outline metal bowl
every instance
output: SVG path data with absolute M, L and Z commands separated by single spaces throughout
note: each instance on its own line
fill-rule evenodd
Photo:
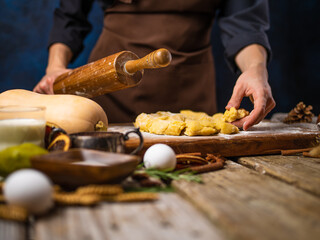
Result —
M 71 148 L 82 148 L 99 150 L 108 152 L 121 153 L 125 153 L 125 143 L 129 138 L 129 133 L 134 133 L 138 135 L 140 140 L 140 144 L 136 149 L 131 152 L 131 154 L 136 154 L 142 149 L 143 145 L 143 138 L 141 133 L 138 128 L 133 130 L 129 131 L 124 134 L 119 132 L 85 132 L 70 134 L 71 144 Z

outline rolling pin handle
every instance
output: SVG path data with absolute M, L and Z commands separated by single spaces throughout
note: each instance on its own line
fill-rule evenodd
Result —
M 152 52 L 144 57 L 140 59 L 135 60 L 131 60 L 125 63 L 124 67 L 124 71 L 131 75 L 138 71 L 145 69 L 158 68 L 160 68 L 165 67 L 169 65 L 172 59 L 171 53 L 166 49 L 162 48 Z
M 171 53 L 166 49 L 162 48 L 163 49 L 156 50 L 153 55 L 153 60 L 157 67 L 165 67 L 169 65 L 172 59 Z

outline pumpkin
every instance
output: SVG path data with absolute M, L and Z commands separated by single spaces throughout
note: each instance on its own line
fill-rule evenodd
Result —
M 45 117 L 46 121 L 54 124 L 63 129 L 68 133 L 72 133 L 90 131 L 94 131 L 97 123 L 101 121 L 106 127 L 108 124 L 108 120 L 106 114 L 100 105 L 93 101 L 87 98 L 79 96 L 62 94 L 50 95 L 41 94 L 26 90 L 18 89 L 6 91 L 0 94 L 0 106 L 12 105 L 29 106 L 42 106 L 46 107 Z

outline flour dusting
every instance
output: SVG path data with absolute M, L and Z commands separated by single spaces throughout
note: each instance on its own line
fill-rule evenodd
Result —
M 215 135 L 209 136 L 181 136 L 159 135 L 142 132 L 144 139 L 164 139 L 168 140 L 172 139 L 176 139 L 187 140 L 185 139 L 193 140 L 224 139 L 233 139 L 244 138 L 248 136 L 253 137 L 260 137 L 266 135 L 278 136 L 283 135 L 290 135 L 297 134 L 304 135 L 320 133 L 318 129 L 316 124 L 310 123 L 303 123 L 287 124 L 280 122 L 276 122 L 264 120 L 258 124 L 252 127 L 246 131 L 241 131 L 236 134 L 231 134 L 229 135 L 220 133 Z M 125 133 L 135 128 L 132 126 L 124 126 L 109 126 L 108 131 Z M 137 138 L 135 134 L 130 135 L 128 137 Z

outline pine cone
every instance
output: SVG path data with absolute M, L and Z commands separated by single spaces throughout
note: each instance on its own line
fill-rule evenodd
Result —
M 282 121 L 285 123 L 293 123 L 304 122 L 308 123 L 312 122 L 312 117 L 315 115 L 310 111 L 314 108 L 311 105 L 307 106 L 302 102 L 299 102 L 294 109 L 293 109 L 289 112 L 287 117 Z

